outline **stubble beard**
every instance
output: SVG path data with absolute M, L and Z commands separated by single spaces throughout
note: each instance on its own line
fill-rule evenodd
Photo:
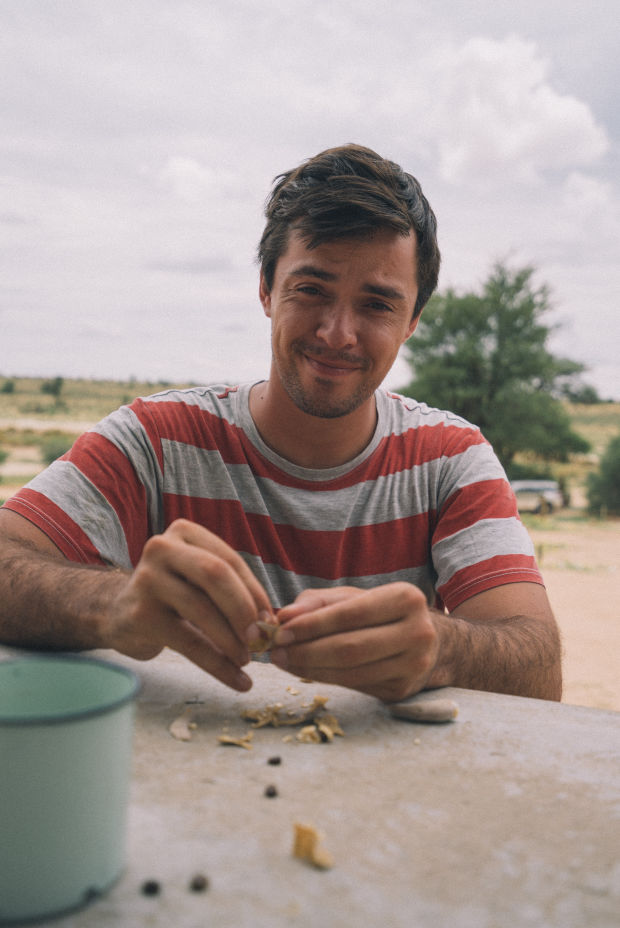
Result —
M 311 416 L 327 419 L 341 418 L 353 412 L 374 394 L 375 385 L 364 379 L 352 393 L 337 400 L 331 397 L 334 384 L 327 379 L 323 380 L 317 375 L 315 379 L 315 388 L 311 391 L 303 385 L 298 369 L 293 360 L 284 367 L 274 358 L 274 363 L 284 389 L 297 408 Z M 301 357 L 303 345 L 295 343 L 292 346 L 292 358 Z M 315 351 L 311 355 L 319 357 L 319 353 Z

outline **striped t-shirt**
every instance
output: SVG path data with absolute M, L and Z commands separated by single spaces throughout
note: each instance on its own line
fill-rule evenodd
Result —
M 71 561 L 128 567 L 137 564 L 146 541 L 180 516 L 205 526 L 239 552 L 264 586 L 275 609 L 290 602 L 305 588 L 347 584 L 367 588 L 398 580 L 410 581 L 424 591 L 430 604 L 452 610 L 471 595 L 512 581 L 542 582 L 530 540 L 518 516 L 515 500 L 500 463 L 478 429 L 459 417 L 379 389 L 376 394 L 378 424 L 370 444 L 355 459 L 342 466 L 315 470 L 297 466 L 280 457 L 261 440 L 249 411 L 250 382 L 236 387 L 216 386 L 166 391 L 120 408 L 78 439 L 72 449 L 4 504 L 39 526 Z

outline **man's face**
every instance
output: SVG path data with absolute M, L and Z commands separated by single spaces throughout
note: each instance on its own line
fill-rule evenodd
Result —
M 327 418 L 344 416 L 358 408 L 371 397 L 390 369 L 402 344 L 413 332 L 417 323 L 412 317 L 417 295 L 415 235 L 404 236 L 382 229 L 369 238 L 349 238 L 329 241 L 310 250 L 297 232 L 291 232 L 287 249 L 277 262 L 272 289 L 268 290 L 261 274 L 260 296 L 266 315 L 272 320 L 272 378 L 276 377 L 297 407 L 310 415 Z

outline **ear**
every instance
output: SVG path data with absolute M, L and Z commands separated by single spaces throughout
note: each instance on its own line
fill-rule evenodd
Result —
M 420 318 L 421 313 L 417 315 L 417 316 L 410 321 L 403 343 L 410 338 L 416 329 Z
M 259 297 L 266 316 L 270 318 L 271 316 L 271 292 L 267 285 L 263 272 L 260 272 L 259 291 Z

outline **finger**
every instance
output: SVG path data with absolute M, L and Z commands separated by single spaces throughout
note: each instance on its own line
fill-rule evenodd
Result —
M 239 640 L 226 618 L 219 610 L 208 595 L 182 578 L 170 573 L 164 581 L 159 580 L 160 588 L 156 585 L 153 591 L 161 603 L 168 608 L 169 619 L 167 623 L 168 628 L 171 622 L 188 622 L 209 639 L 217 649 L 237 665 L 242 665 L 248 662 L 249 654 L 246 644 Z
M 296 676 L 306 676 L 317 682 L 334 684 L 361 692 L 387 702 L 404 699 L 423 688 L 425 681 L 424 676 L 416 677 L 411 673 L 411 668 L 404 653 L 392 656 L 356 667 L 341 668 L 336 670 L 330 667 L 320 667 L 303 661 L 298 663 L 294 662 L 285 668 L 290 673 Z
M 388 625 L 414 613 L 424 615 L 428 613 L 426 599 L 420 589 L 408 583 L 395 583 L 364 591 L 355 590 L 339 601 L 329 603 L 312 611 L 300 613 L 287 621 L 284 627 L 288 634 L 280 633 L 276 639 L 277 643 L 293 642 L 298 643 L 358 629 Z
M 278 621 L 283 624 L 298 615 L 308 612 L 312 612 L 335 603 L 343 601 L 353 596 L 362 594 L 363 590 L 350 587 L 335 587 L 328 589 L 316 589 L 304 590 L 293 603 L 281 608 L 278 612 Z
M 210 550 L 190 544 L 179 545 L 162 536 L 157 536 L 149 541 L 148 563 L 152 580 L 168 603 L 175 606 L 171 598 L 171 579 L 175 575 L 191 586 L 203 593 L 229 624 L 241 644 L 245 644 L 245 629 L 258 618 L 260 610 L 253 592 L 249 587 L 245 576 L 241 576 L 237 566 Z M 255 585 L 262 589 L 252 574 Z M 263 590 L 263 602 L 267 595 Z M 197 624 L 203 624 L 198 617 Z M 179 587 L 173 587 L 177 593 Z
M 223 654 L 214 648 L 213 644 L 198 629 L 181 620 L 175 622 L 171 622 L 167 642 L 169 647 L 181 654 L 205 671 L 226 685 L 238 691 L 248 691 L 252 685 L 252 679 Z
M 403 623 L 393 623 L 389 625 L 375 626 L 368 629 L 356 630 L 315 638 L 300 644 L 296 643 L 285 647 L 275 647 L 271 653 L 271 658 L 274 663 L 290 671 L 303 667 L 304 674 L 314 679 L 320 679 L 315 673 L 332 673 L 336 671 L 355 671 L 367 665 L 376 664 L 384 660 L 399 656 L 407 650 Z
M 190 521 L 181 519 L 172 524 L 168 531 L 172 531 L 190 545 L 209 552 L 215 557 L 225 562 L 239 577 L 249 591 L 256 604 L 257 610 L 273 611 L 268 595 L 243 558 L 222 539 L 204 527 Z

